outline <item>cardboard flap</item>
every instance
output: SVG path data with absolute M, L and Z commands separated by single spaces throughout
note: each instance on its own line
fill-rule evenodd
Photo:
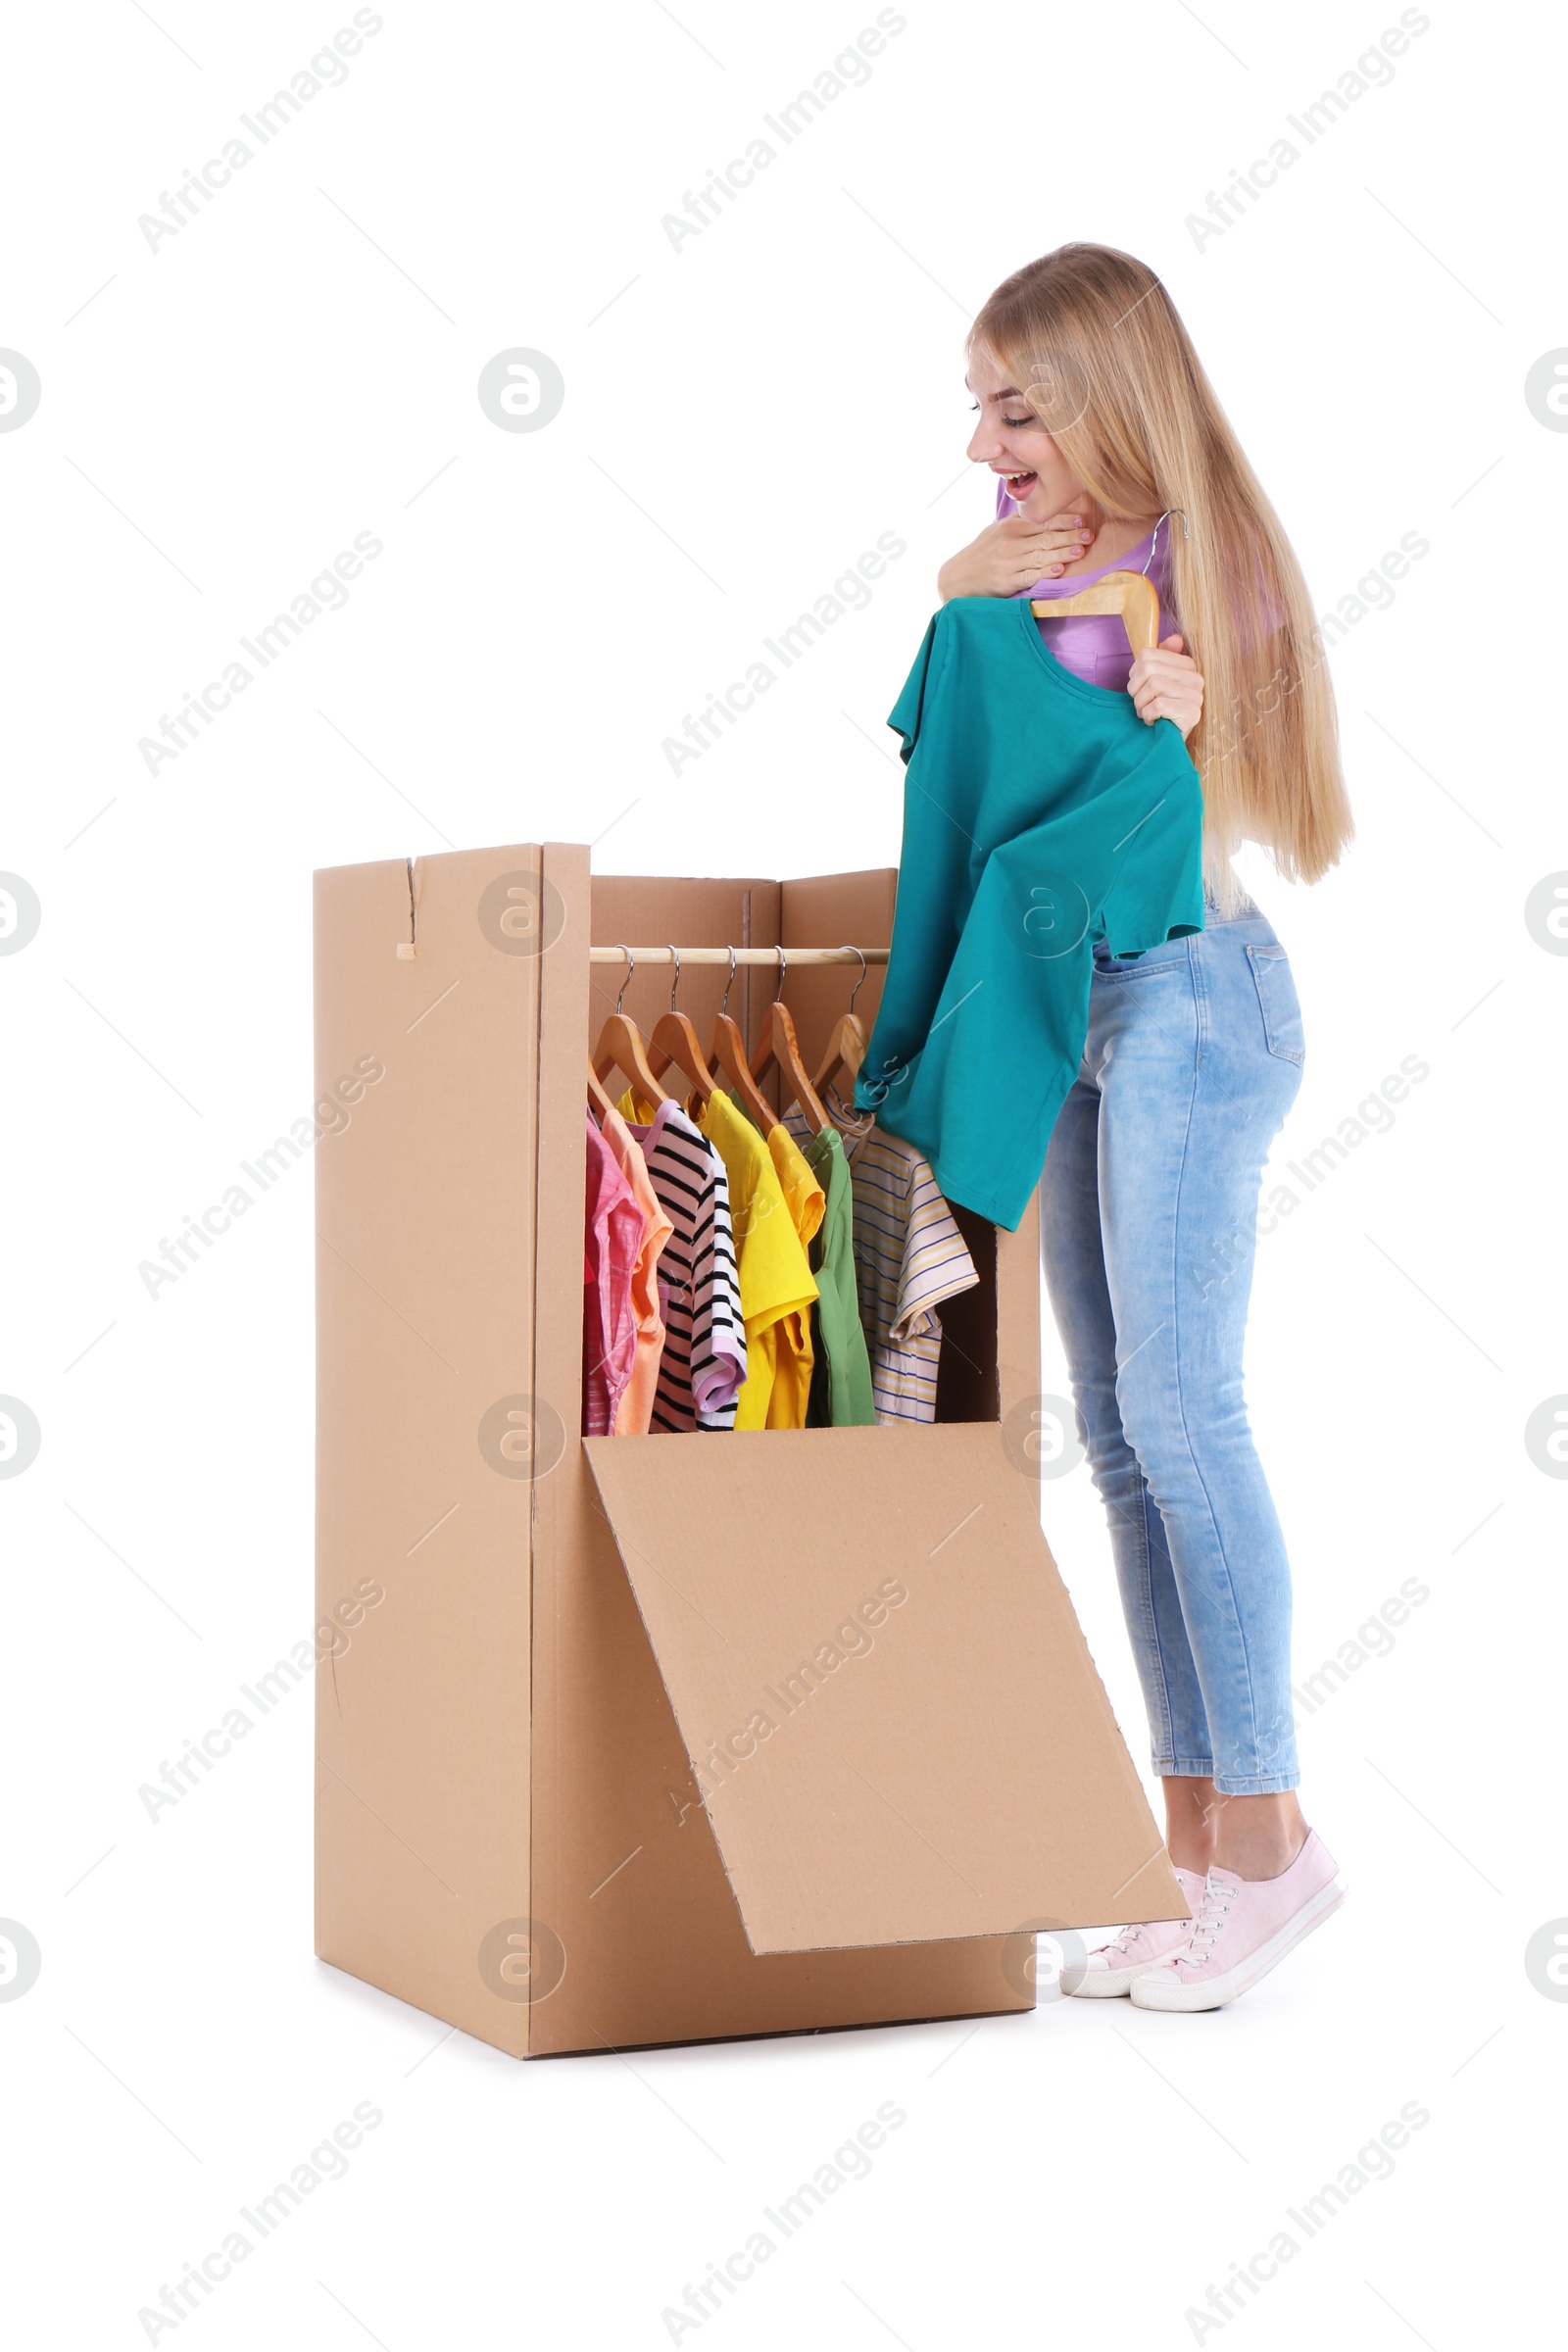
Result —
M 759 1953 L 1005 1934 L 1030 1925 L 1078 1926 L 1187 1914 L 1179 1889 L 1038 1521 L 1038 1483 L 1009 1457 L 997 1422 L 953 1425 L 585 1439 L 584 1447 L 662 1673 L 753 1949 Z

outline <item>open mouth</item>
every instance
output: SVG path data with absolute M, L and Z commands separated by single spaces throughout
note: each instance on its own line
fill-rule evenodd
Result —
M 1007 496 L 1015 502 L 1021 503 L 1029 494 L 1038 478 L 1037 471 L 1031 470 L 1026 472 L 1004 476 L 1004 484 Z

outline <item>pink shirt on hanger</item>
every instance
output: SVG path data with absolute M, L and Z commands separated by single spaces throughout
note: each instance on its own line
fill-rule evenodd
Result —
M 582 1359 L 582 1434 L 610 1435 L 635 1363 L 636 1320 L 632 1295 L 633 1272 L 644 1236 L 644 1214 L 612 1151 L 590 1114 L 585 1113 L 587 1156 L 584 1314 Z

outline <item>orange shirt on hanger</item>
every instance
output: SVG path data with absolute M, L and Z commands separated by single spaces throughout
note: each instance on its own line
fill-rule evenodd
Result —
M 649 1434 L 665 1329 L 661 1311 L 658 1279 L 658 1263 L 674 1225 L 654 1192 L 643 1151 L 616 1110 L 610 1110 L 603 1118 L 602 1133 L 644 1217 L 644 1239 L 631 1273 L 631 1298 L 636 1332 L 633 1367 L 612 1424 L 615 1435 Z

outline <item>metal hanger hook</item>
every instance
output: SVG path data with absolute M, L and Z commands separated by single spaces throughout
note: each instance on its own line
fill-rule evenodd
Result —
M 779 1001 L 783 999 L 787 977 L 787 958 L 782 945 L 776 945 L 775 952 L 778 958 L 779 969 L 776 990 L 776 995 Z
M 626 971 L 617 994 L 615 1010 L 618 1016 L 622 1009 L 622 1002 L 626 987 L 630 984 L 635 967 L 630 949 L 624 943 L 620 943 L 620 951 L 626 959 Z
M 673 965 L 673 971 L 670 1004 L 670 1009 L 672 1013 L 676 1010 L 676 1003 L 681 970 L 680 960 L 677 950 L 673 943 L 668 943 Z
M 729 958 L 729 968 L 721 1002 L 720 1018 L 727 1017 L 729 998 L 736 971 L 736 953 L 733 945 L 729 945 L 727 951 Z
M 858 956 L 860 965 L 859 974 L 852 989 L 849 1007 L 849 1012 L 854 1013 L 856 998 L 865 978 L 867 969 L 866 959 L 862 952 L 858 948 L 847 943 L 841 948 L 840 953 L 852 952 Z
M 1150 554 L 1142 570 L 1144 575 L 1148 576 L 1157 544 L 1157 535 L 1160 523 L 1167 522 L 1172 514 L 1179 514 L 1183 522 L 1184 530 L 1184 540 L 1190 540 L 1190 528 L 1185 512 L 1181 510 L 1167 510 L 1158 517 L 1152 533 Z

